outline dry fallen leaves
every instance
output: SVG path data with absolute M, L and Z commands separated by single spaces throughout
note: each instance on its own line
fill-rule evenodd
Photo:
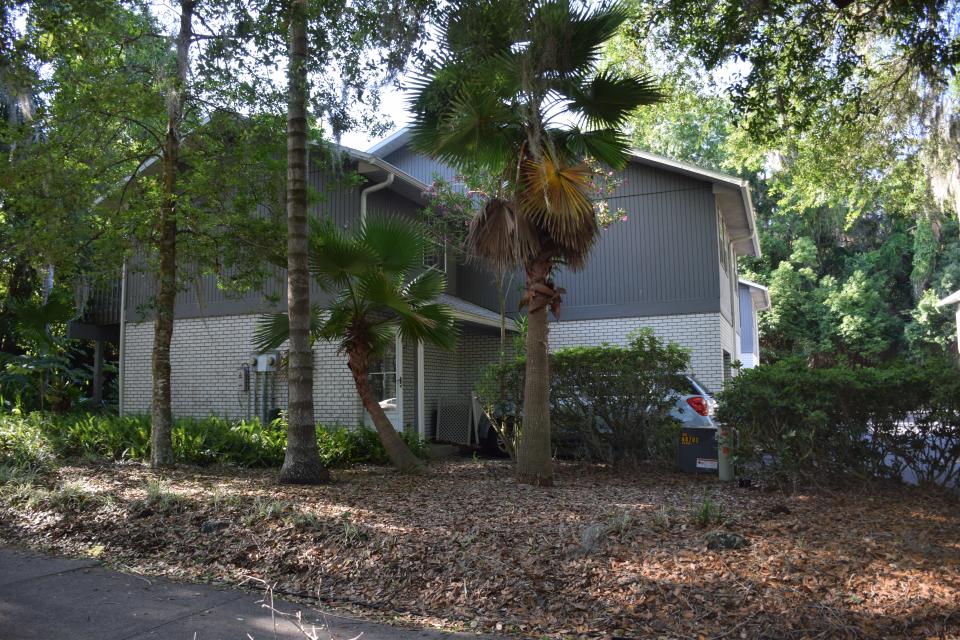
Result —
M 103 562 L 128 570 L 189 580 L 239 584 L 252 575 L 276 584 L 276 593 L 321 600 L 324 604 L 398 622 L 493 633 L 558 637 L 827 638 L 960 637 L 960 511 L 956 498 L 907 487 L 868 485 L 796 495 L 768 494 L 650 468 L 626 474 L 585 466 L 561 465 L 557 486 L 547 490 L 516 485 L 508 463 L 500 461 L 449 461 L 434 463 L 429 478 L 405 478 L 383 468 L 370 467 L 338 472 L 335 484 L 321 487 L 279 487 L 270 472 L 184 469 L 163 474 L 160 485 L 171 500 L 146 505 L 147 483 L 159 477 L 140 465 L 75 466 L 60 469 L 50 485 L 69 483 L 98 496 L 83 509 L 66 511 L 40 505 L 0 506 L 0 541 L 79 555 L 96 551 Z M 717 529 L 743 535 L 751 543 L 743 549 L 707 550 L 704 536 Z M 724 522 L 700 528 L 694 516 L 706 497 L 723 506 Z M 582 543 L 589 529 L 589 550 Z

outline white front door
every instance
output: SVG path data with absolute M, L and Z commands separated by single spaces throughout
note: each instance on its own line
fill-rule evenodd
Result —
M 387 347 L 382 355 L 371 361 L 369 377 L 374 396 L 381 406 L 394 427 L 398 431 L 403 429 L 403 418 L 402 341 L 398 335 L 393 344 Z M 365 421 L 368 426 L 373 426 L 369 415 L 364 411 Z

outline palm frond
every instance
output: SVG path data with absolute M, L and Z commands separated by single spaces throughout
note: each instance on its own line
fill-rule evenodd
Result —
M 309 269 L 321 287 L 327 291 L 336 291 L 343 287 L 350 278 L 362 273 L 378 263 L 378 255 L 367 246 L 346 235 L 329 221 L 315 222 L 312 219 L 310 233 Z
M 441 21 L 443 48 L 451 52 L 461 59 L 479 60 L 505 52 L 509 52 L 514 42 L 512 32 L 503 25 L 516 25 L 524 20 L 527 7 L 525 0 L 458 0 L 450 4 Z
M 401 287 L 396 279 L 389 276 L 381 271 L 372 271 L 358 278 L 357 289 L 360 298 L 374 307 L 385 312 L 391 312 L 398 315 L 404 315 L 413 313 L 413 309 L 410 303 L 403 294 Z
M 586 194 L 592 183 L 592 173 L 586 165 L 580 164 L 569 166 L 560 164 L 549 154 L 545 154 L 540 162 L 530 159 L 525 161 L 522 168 L 523 181 L 519 201 L 522 216 L 532 219 L 536 226 L 542 228 L 563 251 L 566 256 L 575 263 L 579 262 L 577 256 L 581 254 L 585 257 L 594 242 L 599 231 L 592 202 Z
M 458 334 L 452 310 L 447 304 L 432 303 L 416 308 L 416 314 L 400 317 L 398 330 L 403 338 L 418 341 L 422 341 L 442 348 L 449 349 L 455 345 Z
M 254 329 L 253 342 L 254 348 L 259 352 L 271 351 L 279 348 L 289 337 L 289 319 L 286 312 L 261 315 Z M 318 337 L 323 324 L 321 311 L 315 307 L 311 309 L 310 328 L 311 339 Z
M 620 76 L 608 71 L 603 71 L 585 83 L 570 82 L 565 93 L 570 99 L 568 109 L 579 115 L 592 127 L 604 128 L 621 127 L 631 113 L 641 106 L 654 104 L 663 100 L 665 96 L 658 82 L 652 76 Z
M 424 256 L 429 247 L 429 233 L 423 225 L 395 216 L 378 215 L 368 217 L 356 238 L 356 244 L 369 252 L 376 260 L 376 266 L 389 274 L 400 274 L 422 265 Z
M 522 265 L 527 257 L 535 253 L 537 246 L 537 234 L 526 219 L 519 217 L 512 201 L 494 197 L 489 200 L 471 222 L 466 244 L 468 253 L 471 257 L 486 264 L 498 274 Z
M 340 339 L 347 334 L 356 312 L 354 301 L 348 292 L 344 292 L 328 309 L 317 332 L 318 337 L 328 341 L 332 341 Z
M 400 293 L 414 306 L 428 302 L 436 299 L 444 292 L 446 285 L 446 279 L 444 274 L 434 269 L 427 269 L 405 285 Z
M 585 131 L 577 126 L 551 132 L 558 150 L 562 150 L 565 156 L 569 158 L 581 158 L 590 157 L 614 169 L 622 169 L 629 158 L 630 145 L 626 138 L 619 130 L 611 128 L 598 129 Z
M 530 34 L 529 56 L 547 76 L 563 78 L 578 76 L 598 62 L 605 42 L 615 35 L 618 29 L 627 19 L 628 14 L 623 4 L 574 5 L 568 0 L 551 0 L 537 5 L 530 19 Z

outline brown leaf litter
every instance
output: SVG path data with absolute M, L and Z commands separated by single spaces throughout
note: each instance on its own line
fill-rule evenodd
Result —
M 647 467 L 628 474 L 573 464 L 561 464 L 555 488 L 518 486 L 506 461 L 463 461 L 434 462 L 428 478 L 406 478 L 378 466 L 337 472 L 335 484 L 319 487 L 278 487 L 273 473 L 188 468 L 157 474 L 138 464 L 64 466 L 49 481 L 50 487 L 69 487 L 87 498 L 69 504 L 7 499 L 0 506 L 0 541 L 75 555 L 96 555 L 111 566 L 133 572 L 236 585 L 253 576 L 276 584 L 276 592 L 399 623 L 532 637 L 568 638 L 960 638 L 960 504 L 954 496 L 915 488 L 873 484 L 790 495 L 762 492 Z M 707 549 L 708 535 L 719 531 L 746 542 L 741 547 Z M 715 507 L 709 524 L 701 516 L 705 500 Z

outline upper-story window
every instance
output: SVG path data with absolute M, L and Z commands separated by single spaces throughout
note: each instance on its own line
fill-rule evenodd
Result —
M 726 273 L 730 274 L 730 249 L 726 230 L 722 219 L 718 211 L 717 221 L 719 232 L 719 256 L 720 264 Z

